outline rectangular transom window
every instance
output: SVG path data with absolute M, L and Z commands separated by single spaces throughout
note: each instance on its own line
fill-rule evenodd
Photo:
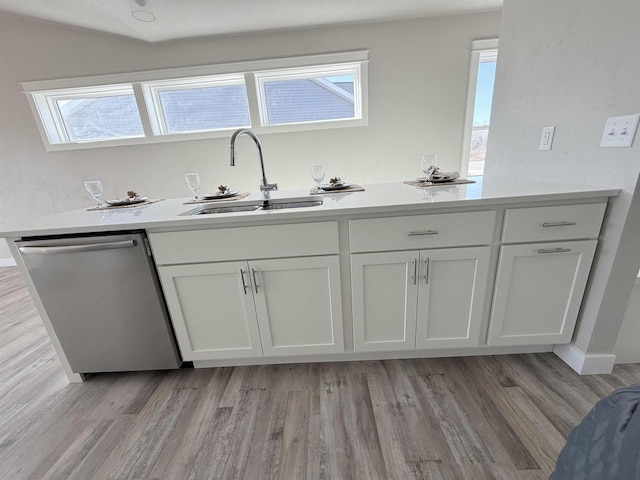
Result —
M 360 69 L 358 64 L 300 68 L 260 72 L 256 74 L 261 105 L 261 121 L 263 125 L 276 125 L 358 119 L 361 118 L 360 91 Z
M 86 77 L 24 82 L 22 86 L 33 112 L 46 147 L 49 151 L 224 137 L 237 128 L 252 128 L 257 134 L 361 126 L 366 126 L 368 121 L 367 82 L 368 51 L 355 51 L 286 58 L 246 61 L 234 63 Z
M 43 122 L 46 126 L 49 141 L 54 144 L 74 142 L 86 142 L 143 137 L 144 133 L 133 90 L 130 85 L 112 85 L 79 89 L 57 90 L 38 93 L 34 95 L 36 103 L 40 106 L 39 110 Z
M 163 135 L 180 133 L 213 131 L 251 126 L 245 83 L 243 74 L 204 78 L 171 80 L 144 84 L 148 108 L 150 113 L 154 134 Z

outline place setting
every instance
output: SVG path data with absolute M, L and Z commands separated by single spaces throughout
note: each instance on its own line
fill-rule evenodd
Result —
M 221 184 L 217 187 L 217 191 L 209 193 L 200 194 L 200 177 L 198 173 L 188 173 L 184 176 L 189 189 L 194 194 L 194 198 L 182 203 L 185 204 L 195 204 L 206 203 L 229 200 L 229 201 L 243 199 L 251 194 L 247 192 L 241 194 L 238 190 L 230 189 L 227 185 Z
M 405 184 L 417 187 L 422 187 L 445 186 L 476 183 L 475 180 L 461 178 L 459 172 L 456 171 L 448 172 L 441 171 L 437 165 L 438 159 L 437 154 L 426 154 L 421 157 L 421 168 L 424 174 L 424 176 L 411 180 L 404 181 Z
M 311 174 L 313 179 L 316 183 L 316 187 L 310 190 L 310 194 L 314 195 L 325 194 L 343 193 L 360 192 L 365 190 L 362 186 L 347 182 L 338 177 L 331 177 L 328 183 L 322 183 L 325 177 L 325 170 L 323 164 L 311 164 Z
M 103 186 L 101 180 L 92 180 L 84 182 L 85 188 L 90 195 L 96 202 L 97 206 L 86 209 L 89 211 L 128 208 L 137 208 L 161 201 L 164 199 L 150 199 L 146 196 L 143 196 L 132 190 L 127 191 L 126 196 L 122 198 L 109 200 L 102 200 L 103 194 Z

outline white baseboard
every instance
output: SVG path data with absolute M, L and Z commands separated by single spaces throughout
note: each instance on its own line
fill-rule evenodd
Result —
M 553 350 L 555 354 L 580 375 L 611 374 L 616 360 L 615 354 L 586 354 L 572 344 L 556 345 Z
M 516 346 L 494 347 L 458 348 L 423 350 L 410 350 L 391 352 L 348 352 L 326 355 L 303 355 L 276 357 L 261 357 L 228 359 L 210 360 L 193 360 L 194 368 L 205 368 L 250 365 L 297 363 L 332 362 L 398 359 L 455 357 L 470 356 L 552 352 L 553 346 L 546 346 Z
M 16 266 L 16 263 L 14 259 L 12 258 L 0 258 L 0 267 L 7 267 Z

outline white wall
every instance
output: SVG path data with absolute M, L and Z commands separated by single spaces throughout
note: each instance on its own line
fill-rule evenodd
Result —
M 189 171 L 200 171 L 204 190 L 213 190 L 220 182 L 244 190 L 257 190 L 260 177 L 255 147 L 243 138 L 235 169 L 228 166 L 228 139 L 220 139 L 46 153 L 33 118 L 18 82 L 23 81 L 103 74 L 358 49 L 370 49 L 369 126 L 296 133 L 262 135 L 268 179 L 284 189 L 312 187 L 309 164 L 323 161 L 328 173 L 359 183 L 373 183 L 404 180 L 420 175 L 419 156 L 426 152 L 438 152 L 444 169 L 457 169 L 460 159 L 471 40 L 498 35 L 500 12 L 262 34 L 198 39 L 153 45 L 134 40 L 0 16 L 0 225 L 25 218 L 90 205 L 92 201 L 83 190 L 83 180 L 98 178 L 104 182 L 106 198 L 123 196 L 129 188 L 153 197 L 187 197 L 183 174 Z
M 640 278 L 638 278 L 632 292 L 614 349 L 614 353 L 616 356 L 616 363 L 640 363 Z
M 633 148 L 601 149 L 599 143 L 606 117 L 640 112 L 640 64 L 637 49 L 640 44 L 640 2 L 629 0 L 536 0 L 505 0 L 503 14 L 491 129 L 487 155 L 486 178 L 522 178 L 621 187 L 622 193 L 610 206 L 606 223 L 607 232 L 602 241 L 574 339 L 575 346 L 584 353 L 611 353 L 640 263 L 640 197 L 637 184 L 640 167 L 640 138 L 636 139 Z M 538 150 L 542 126 L 557 125 L 552 151 L 543 152 Z

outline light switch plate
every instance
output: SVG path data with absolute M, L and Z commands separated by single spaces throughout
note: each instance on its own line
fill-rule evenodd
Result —
M 606 122 L 603 133 L 600 145 L 602 147 L 631 147 L 633 143 L 634 138 L 638 125 L 640 114 L 634 114 L 632 115 L 614 117 L 609 117 Z
M 539 148 L 539 150 L 551 150 L 551 148 L 555 131 L 555 126 L 551 126 L 542 128 L 542 133 Z

